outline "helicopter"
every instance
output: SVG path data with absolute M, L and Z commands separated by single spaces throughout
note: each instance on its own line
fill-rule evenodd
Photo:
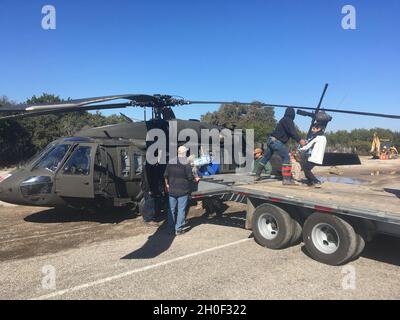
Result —
M 64 103 L 48 105 L 20 106 L 9 108 L 0 108 L 0 112 L 14 113 L 20 111 L 20 113 L 4 116 L 0 120 L 5 120 L 50 114 L 88 110 L 112 109 L 132 106 L 152 109 L 152 119 L 136 122 L 125 116 L 127 122 L 118 124 L 81 130 L 71 137 L 61 138 L 53 142 L 21 168 L 4 177 L 0 177 L 0 201 L 21 205 L 48 207 L 61 207 L 68 206 L 82 209 L 87 208 L 97 210 L 110 207 L 125 208 L 137 207 L 139 211 L 143 204 L 143 195 L 141 183 L 147 149 L 153 144 L 145 138 L 152 129 L 158 129 L 165 133 L 169 141 L 170 128 L 175 127 L 178 134 L 189 127 L 200 137 L 203 129 L 220 131 L 224 128 L 193 119 L 189 120 L 177 119 L 171 107 L 189 103 L 184 100 L 165 95 L 116 95 L 68 101 Z M 150 166 L 150 170 L 158 170 L 162 178 L 166 165 L 169 149 L 167 143 L 167 148 L 159 153 L 164 152 L 165 160 L 146 164 Z M 224 164 L 223 158 L 219 169 L 221 173 L 235 172 L 234 164 Z M 123 99 L 128 100 L 127 103 L 101 105 L 97 103 Z M 206 148 L 199 143 L 199 149 Z
M 0 178 L 0 201 L 26 206 L 92 208 L 97 209 L 115 207 L 139 207 L 143 202 L 143 194 L 141 188 L 143 165 L 146 160 L 146 151 L 154 142 L 146 140 L 148 132 L 153 129 L 161 130 L 166 133 L 168 139 L 169 129 L 173 123 L 178 133 L 185 129 L 190 128 L 199 134 L 202 129 L 215 129 L 220 131 L 224 128 L 195 120 L 183 120 L 177 119 L 171 107 L 179 106 L 217 104 L 256 105 L 260 107 L 279 108 L 294 107 L 298 114 L 311 117 L 311 126 L 317 122 L 328 124 L 333 119 L 325 112 L 333 112 L 399 119 L 399 115 L 393 115 L 337 109 L 320 108 L 328 86 L 326 85 L 317 107 L 293 106 L 279 104 L 214 101 L 195 101 L 169 95 L 128 94 L 79 99 L 53 104 L 19 105 L 11 107 L 0 107 L 0 112 L 7 113 L 0 121 L 60 113 L 125 108 L 131 107 L 150 108 L 152 112 L 151 120 L 124 123 L 81 130 L 71 137 L 61 138 L 51 143 L 23 167 L 5 176 Z M 343 154 L 326 154 L 323 165 L 337 165 L 343 163 Z M 220 173 L 235 172 L 236 164 L 225 164 L 221 161 Z M 361 164 L 357 155 L 350 155 L 350 159 L 345 160 L 344 164 Z M 161 168 L 167 164 L 154 163 L 154 170 Z M 169 150 L 165 149 L 164 160 L 169 161 Z M 115 100 L 127 100 L 122 103 L 104 103 Z M 234 150 L 239 153 L 245 151 L 246 146 L 242 146 L 241 150 Z M 234 140 L 232 144 L 239 144 L 243 141 Z M 199 148 L 203 147 L 200 143 Z

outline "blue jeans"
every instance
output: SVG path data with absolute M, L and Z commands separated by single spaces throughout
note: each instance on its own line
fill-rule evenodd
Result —
M 264 165 L 269 161 L 273 153 L 277 152 L 282 159 L 282 163 L 287 165 L 291 163 L 290 161 L 289 150 L 287 146 L 285 144 L 278 140 L 271 137 L 270 136 L 267 140 L 267 147 L 265 150 L 264 157 L 259 161 Z
M 146 192 L 144 194 L 144 201 L 143 214 L 143 218 L 145 222 L 148 222 L 153 220 L 155 216 L 155 201 L 154 197 L 153 197 Z
M 182 231 L 182 227 L 185 223 L 186 209 L 188 201 L 188 197 L 186 194 L 185 196 L 177 197 L 169 196 L 169 202 L 168 221 L 169 225 L 173 228 L 175 228 L 175 231 Z M 175 214 L 176 210 L 177 207 L 177 215 Z

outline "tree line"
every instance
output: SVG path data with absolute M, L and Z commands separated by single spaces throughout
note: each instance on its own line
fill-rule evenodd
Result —
M 374 133 L 376 132 L 381 141 L 382 148 L 385 144 L 389 144 L 389 146 L 400 146 L 400 132 L 387 129 L 379 128 L 375 128 L 373 129 L 356 129 L 349 131 L 345 130 L 341 130 L 334 132 L 327 132 L 328 147 L 330 151 L 342 151 L 343 149 L 347 149 L 360 155 L 369 155 L 371 148 L 372 141 Z
M 14 166 L 28 160 L 34 155 L 39 152 L 51 142 L 61 137 L 72 136 L 81 129 L 125 122 L 127 120 L 122 116 L 115 115 L 109 116 L 104 116 L 98 112 L 94 114 L 85 111 L 69 113 L 50 115 L 13 120 L 0 121 L 0 167 L 5 167 Z M 40 96 L 33 96 L 24 103 L 30 104 L 55 103 L 65 101 L 58 96 L 45 93 Z M 0 97 L 0 106 L 11 106 L 16 104 L 6 97 Z
M 105 116 L 98 112 L 94 114 L 83 111 L 63 114 L 59 114 L 5 121 L 0 122 L 0 167 L 14 166 L 27 160 L 46 146 L 51 142 L 61 137 L 71 136 L 83 128 L 95 127 L 126 122 L 126 117 L 117 115 Z M 222 105 L 216 112 L 208 112 L 200 117 L 202 121 L 232 129 L 238 128 L 243 129 L 254 129 L 256 146 L 265 143 L 267 136 L 271 134 L 277 122 L 275 116 L 274 109 L 261 107 L 257 101 L 250 105 L 228 104 Z M 390 141 L 395 146 L 400 146 L 400 132 L 377 128 L 375 129 L 355 129 L 350 131 L 342 130 L 327 133 L 329 151 L 337 151 L 350 150 L 361 155 L 367 155 L 370 149 L 373 135 L 376 131 L 381 139 Z M 38 97 L 34 96 L 27 100 L 26 104 L 55 103 L 65 101 L 58 96 L 45 93 Z M 16 104 L 3 96 L 0 100 L 0 108 L 5 105 L 9 106 Z M 300 132 L 302 136 L 306 136 L 306 132 Z

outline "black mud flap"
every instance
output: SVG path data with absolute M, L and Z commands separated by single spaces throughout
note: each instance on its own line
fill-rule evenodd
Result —
M 354 153 L 325 153 L 323 164 L 322 166 L 327 166 L 348 165 L 359 165 L 362 163 L 361 162 L 358 155 Z
M 327 152 L 324 156 L 324 160 L 322 166 L 328 166 L 349 165 L 360 165 L 361 163 L 358 155 L 354 153 L 335 153 Z M 282 160 L 279 155 L 273 154 L 270 160 L 272 166 L 272 170 L 271 174 L 278 177 L 282 176 L 281 168 L 282 164 Z

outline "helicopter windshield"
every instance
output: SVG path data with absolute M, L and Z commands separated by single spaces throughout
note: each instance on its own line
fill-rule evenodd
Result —
M 47 150 L 39 161 L 35 166 L 34 169 L 41 168 L 47 169 L 53 172 L 56 171 L 64 157 L 68 151 L 71 146 L 72 145 L 66 144 L 56 144 L 58 145 L 54 145 Z
M 53 142 L 51 143 L 45 147 L 45 148 L 34 155 L 28 160 L 27 161 L 27 166 L 31 166 L 32 167 L 41 160 L 41 158 L 51 150 L 56 144 L 57 143 Z

